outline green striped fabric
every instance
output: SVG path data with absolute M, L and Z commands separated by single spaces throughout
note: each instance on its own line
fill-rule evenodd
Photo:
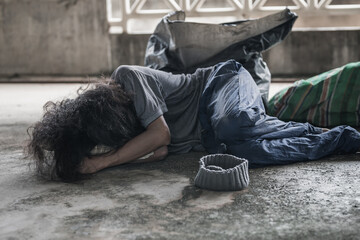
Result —
M 321 74 L 306 80 L 301 80 L 297 81 L 291 86 L 278 92 L 275 96 L 270 99 L 268 109 L 268 114 L 277 117 L 282 120 L 287 121 L 309 122 L 317 126 L 326 127 L 331 127 L 339 125 L 349 125 L 355 127 L 360 126 L 360 62 L 354 62 Z

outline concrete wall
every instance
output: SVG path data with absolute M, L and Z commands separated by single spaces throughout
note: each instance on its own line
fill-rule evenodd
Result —
M 273 76 L 285 77 L 296 76 L 312 76 L 334 68 L 339 67 L 349 62 L 360 61 L 360 30 L 345 30 L 341 31 L 293 31 L 284 41 L 263 53 L 263 56 Z M 112 55 L 112 63 L 114 68 L 122 64 L 132 64 L 143 65 L 144 56 L 147 42 L 150 35 L 111 35 Z
M 263 54 L 264 58 L 268 65 L 273 76 L 304 76 L 317 74 L 345 64 L 351 62 L 360 61 L 360 30 L 347 30 L 345 31 L 293 31 L 287 39 Z
M 113 69 L 120 65 L 126 64 L 139 65 L 144 65 L 144 60 L 147 43 L 150 36 L 150 34 L 137 34 L 133 35 L 125 34 L 115 34 L 110 36 L 111 44 L 111 49 L 112 63 Z
M 75 75 L 99 73 L 103 71 L 107 71 L 111 68 L 110 47 L 105 1 L 93 0 L 0 0 L 0 74 L 5 75 L 21 74 L 50 75 Z
M 120 64 L 133 64 L 142 65 L 149 34 L 135 35 L 122 34 L 118 35 L 109 35 L 105 0 L 0 0 L 0 76 L 3 80 L 10 76 L 36 75 L 45 76 L 53 75 L 60 76 L 82 76 L 109 73 Z M 293 32 L 284 42 L 264 53 L 264 57 L 268 64 L 273 75 L 298 76 L 313 75 L 352 61 L 360 61 L 360 30 L 347 31 L 312 31 L 308 32 L 298 31 Z

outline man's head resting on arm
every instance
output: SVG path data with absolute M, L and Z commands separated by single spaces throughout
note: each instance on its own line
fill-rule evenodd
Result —
M 49 102 L 45 104 L 44 109 L 45 112 L 41 120 L 28 129 L 30 140 L 27 146 L 27 150 L 28 156 L 34 159 L 38 173 L 43 176 L 70 182 L 81 179 L 83 176 L 78 170 L 84 158 L 90 156 L 90 151 L 97 145 L 104 145 L 112 148 L 117 149 L 124 145 L 125 143 L 139 134 L 144 130 L 136 116 L 135 110 L 129 95 L 117 84 L 111 81 L 107 83 L 96 83 L 93 88 L 81 93 L 74 99 L 68 99 L 58 102 Z

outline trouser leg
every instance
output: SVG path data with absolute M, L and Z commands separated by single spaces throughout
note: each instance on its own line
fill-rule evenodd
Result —
M 318 159 L 333 153 L 354 153 L 360 148 L 360 133 L 356 130 L 348 126 L 339 126 L 327 132 L 319 134 L 307 134 L 301 137 L 293 137 L 277 139 L 261 139 L 235 142 L 231 145 L 227 145 L 228 152 L 231 154 L 248 159 L 251 167 L 257 167 L 269 165 L 287 164 L 302 161 Z

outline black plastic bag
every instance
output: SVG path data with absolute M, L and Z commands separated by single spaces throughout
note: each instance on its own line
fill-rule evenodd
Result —
M 265 103 L 267 102 L 269 87 L 271 80 L 271 74 L 266 64 L 262 58 L 261 52 L 282 41 L 290 32 L 294 23 L 297 18 L 296 14 L 285 8 L 284 11 L 258 19 L 219 24 L 205 24 L 201 23 L 185 22 L 185 13 L 182 11 L 173 12 L 163 17 L 148 41 L 145 58 L 145 65 L 149 67 L 175 73 L 191 73 L 200 67 L 207 67 L 229 59 L 234 59 L 242 64 L 251 74 L 259 88 Z

